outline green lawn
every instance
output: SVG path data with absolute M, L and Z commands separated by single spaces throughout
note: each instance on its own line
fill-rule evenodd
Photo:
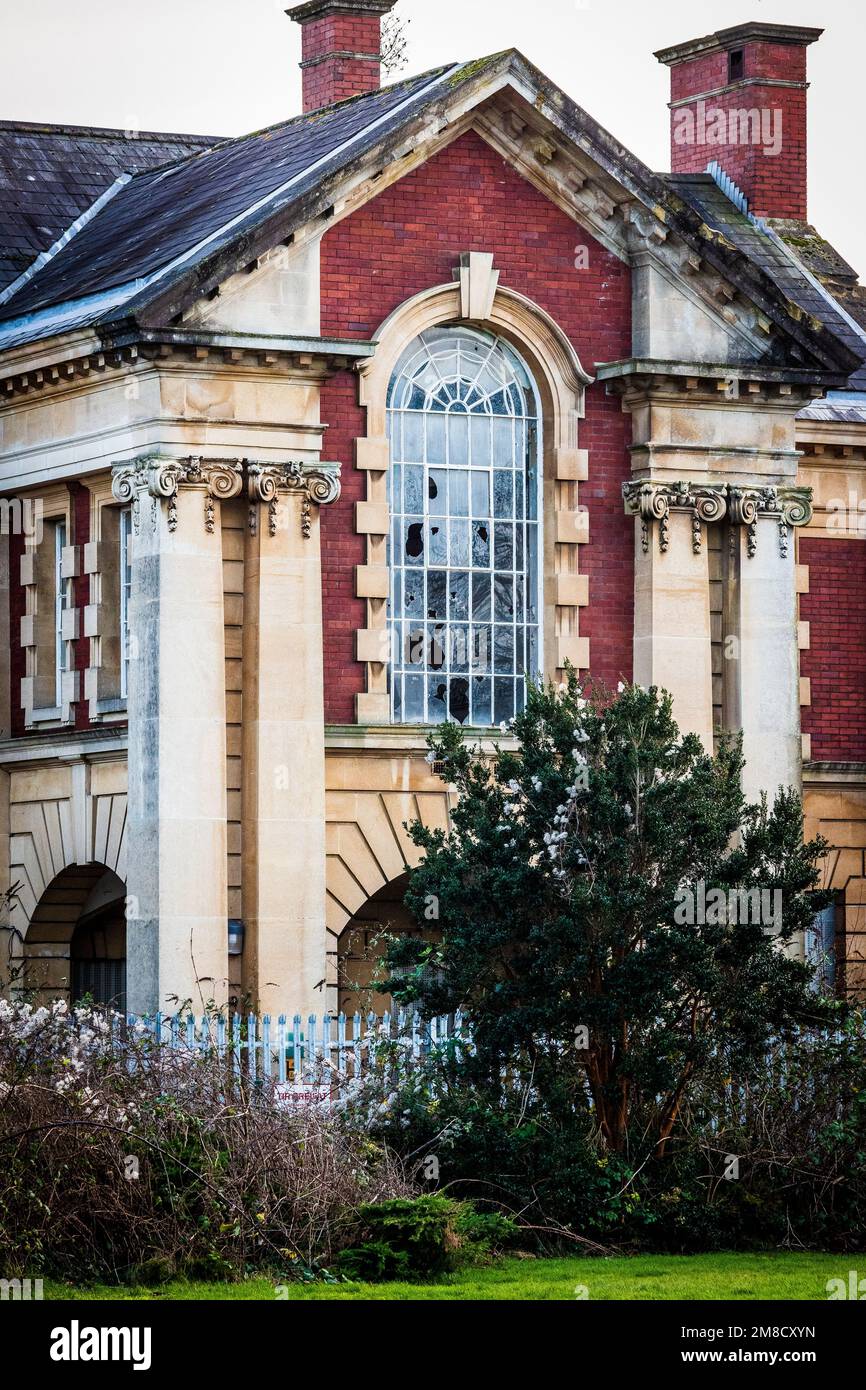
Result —
M 344 1285 L 286 1285 L 281 1296 L 290 1300 L 328 1299 L 385 1300 L 456 1300 L 571 1301 L 578 1297 L 599 1300 L 825 1300 L 827 1279 L 848 1277 L 848 1270 L 866 1267 L 866 1256 L 804 1253 L 770 1253 L 766 1254 L 720 1254 L 693 1256 L 647 1256 L 604 1259 L 509 1259 L 491 1267 L 464 1271 L 434 1284 Z M 105 1287 L 78 1289 L 55 1283 L 45 1285 L 48 1299 L 225 1300 L 275 1300 L 274 1283 L 259 1279 L 236 1285 L 175 1283 L 155 1289 Z

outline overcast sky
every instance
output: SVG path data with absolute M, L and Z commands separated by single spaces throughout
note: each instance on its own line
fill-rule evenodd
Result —
M 866 278 L 866 231 L 863 148 L 863 42 L 866 35 L 865 0 L 747 0 L 731 7 L 705 0 L 400 0 L 397 10 L 409 20 L 408 76 L 443 63 L 473 58 L 508 47 L 517 47 L 653 169 L 669 168 L 668 72 L 652 56 L 654 50 L 747 20 L 825 26 L 825 36 L 810 48 L 810 218 Z M 282 120 L 300 110 L 300 29 L 284 16 L 287 0 L 48 0 L 26 6 L 18 0 L 0 0 L 0 118 L 233 135 Z

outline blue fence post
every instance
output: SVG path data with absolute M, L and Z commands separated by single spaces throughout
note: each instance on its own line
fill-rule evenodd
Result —
M 300 1014 L 295 1014 L 293 1022 L 293 1083 L 298 1084 L 302 1079 L 302 1020 Z
M 269 1015 L 265 1015 L 262 1019 L 262 1064 L 261 1073 L 263 1078 L 270 1080 L 272 1072 L 272 1065 L 270 1035 L 271 1020 Z
M 278 1080 L 280 1084 L 286 1083 L 287 1061 L 286 1052 L 287 1048 L 286 1025 L 286 1015 L 280 1014 L 278 1021 Z

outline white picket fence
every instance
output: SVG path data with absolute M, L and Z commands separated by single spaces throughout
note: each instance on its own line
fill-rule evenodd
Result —
M 394 1082 L 435 1053 L 459 1058 L 472 1048 L 471 1030 L 460 1013 L 427 1021 L 410 1009 L 380 1016 L 373 1013 L 260 1016 L 254 1013 L 203 1016 L 158 1014 L 146 1017 L 127 1016 L 126 1028 L 178 1051 L 213 1054 L 229 1059 L 236 1076 L 254 1085 L 266 1079 L 279 1087 L 287 1101 L 298 1094 L 339 1096 L 349 1084 L 377 1069 L 385 1079 Z M 753 1088 L 730 1077 L 719 1089 L 717 1111 L 708 1122 L 712 1131 L 733 1119 L 745 1123 L 753 1103 L 761 1104 L 762 1085 Z M 783 1090 L 787 1088 L 789 1069 L 800 1049 L 823 1034 L 797 1031 L 786 1043 L 770 1045 L 765 1076 Z M 840 1047 L 843 1035 L 831 1029 L 822 1036 Z M 124 1020 L 115 1014 L 112 1028 L 119 1034 Z M 507 1086 L 511 1070 L 506 1065 L 501 1074 Z M 796 1110 L 800 1103 L 795 1090 L 790 1100 Z M 586 1101 L 590 1110 L 594 1106 L 587 1086 Z M 522 1086 L 519 1069 L 513 1079 Z
M 174 1050 L 214 1054 L 231 1059 L 235 1073 L 255 1083 L 265 1078 L 280 1085 L 327 1085 L 338 1088 L 368 1072 L 375 1059 L 388 1052 L 387 1042 L 399 1043 L 399 1055 L 404 1063 L 420 1062 L 449 1043 L 468 1045 L 469 1041 L 460 1013 L 427 1021 L 414 1011 L 404 1010 L 379 1016 L 374 1013 L 260 1016 L 254 1013 L 203 1016 L 179 1015 L 127 1016 L 127 1029 L 146 1035 Z

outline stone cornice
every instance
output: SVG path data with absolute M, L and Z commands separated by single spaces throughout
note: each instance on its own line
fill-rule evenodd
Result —
M 780 554 L 787 557 L 790 531 L 794 527 L 807 525 L 813 516 L 812 489 L 792 486 L 745 487 L 723 484 L 661 483 L 637 479 L 623 483 L 625 512 L 640 518 L 643 551 L 648 552 L 652 525 L 657 523 L 660 552 L 666 553 L 670 545 L 669 518 L 672 511 L 690 512 L 692 517 L 692 542 L 694 553 L 701 553 L 704 526 L 727 520 L 731 526 L 743 526 L 747 533 L 747 555 L 754 558 L 757 548 L 757 528 L 759 519 L 773 519 L 778 523 Z
M 655 51 L 654 55 L 660 63 L 670 66 L 680 63 L 687 59 L 728 50 L 746 42 L 764 42 L 805 47 L 817 41 L 825 31 L 820 28 L 780 24 L 761 21 L 751 21 L 735 25 L 709 34 L 705 36 Z
M 639 358 L 596 364 L 596 379 L 606 382 L 609 393 L 624 396 L 631 393 L 642 394 L 662 391 L 695 396 L 703 394 L 733 400 L 743 397 L 753 401 L 760 393 L 771 399 L 799 405 L 802 400 L 810 401 L 819 398 L 829 389 L 839 388 L 842 377 L 818 367 L 778 366 L 759 361 L 742 363 L 717 363 Z
M 127 374 L 154 364 L 159 368 L 186 367 L 233 373 L 267 372 L 279 375 L 297 375 L 304 379 L 317 379 L 374 355 L 376 345 L 369 341 L 238 333 L 177 328 L 161 329 L 139 327 L 97 337 L 92 334 L 58 340 L 49 352 L 43 342 L 0 357 L 0 400 L 67 389 L 117 371 Z

